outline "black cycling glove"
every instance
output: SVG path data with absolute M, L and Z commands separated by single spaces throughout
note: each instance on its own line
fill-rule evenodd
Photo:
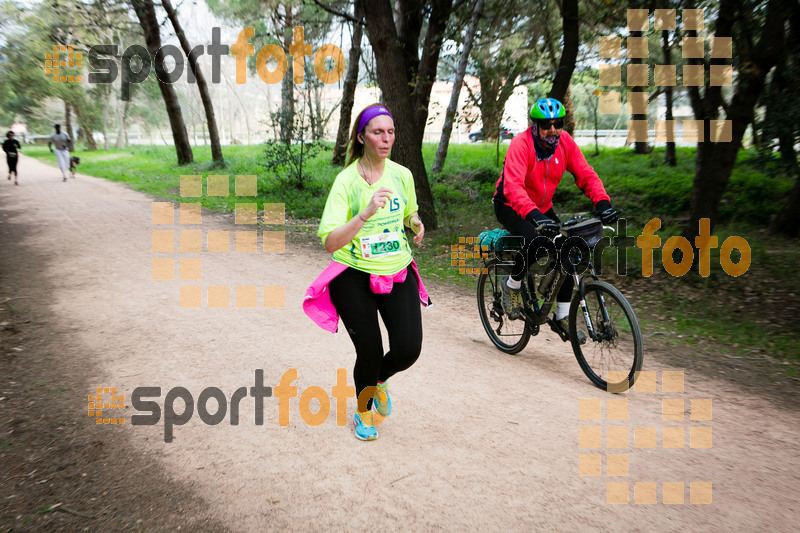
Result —
M 596 205 L 595 217 L 599 218 L 604 225 L 609 225 L 614 223 L 618 220 L 619 212 L 612 207 L 610 201 L 606 200 L 601 200 Z
M 559 234 L 560 226 L 554 221 L 546 216 L 538 209 L 535 209 L 526 216 L 526 220 L 533 224 L 536 228 L 537 233 L 548 238 L 552 238 Z

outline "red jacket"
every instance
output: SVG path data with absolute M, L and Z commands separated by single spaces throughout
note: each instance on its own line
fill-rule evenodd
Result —
M 499 201 L 511 207 L 523 218 L 536 208 L 545 213 L 551 209 L 553 195 L 565 171 L 572 173 L 575 177 L 576 184 L 595 205 L 602 200 L 610 200 L 598 175 L 588 163 L 572 137 L 566 132 L 561 133 L 558 145 L 552 157 L 547 161 L 539 161 L 536 157 L 531 127 L 523 133 L 513 138 L 506 154 L 502 173 L 496 184 L 494 202 Z

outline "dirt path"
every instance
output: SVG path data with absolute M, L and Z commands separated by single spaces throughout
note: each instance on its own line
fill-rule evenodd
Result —
M 263 369 L 265 385 L 275 387 L 285 372 L 296 367 L 298 395 L 312 385 L 332 392 L 338 368 L 345 368 L 351 385 L 352 346 L 345 333 L 334 336 L 319 329 L 303 314 L 300 303 L 306 287 L 330 259 L 321 247 L 287 244 L 285 253 L 177 253 L 161 253 L 151 252 L 151 231 L 183 228 L 151 224 L 152 198 L 111 182 L 84 176 L 62 184 L 57 170 L 24 157 L 22 186 L 0 183 L 1 293 L 28 298 L 15 304 L 33 317 L 24 351 L 15 355 L 4 343 L 9 369 L 28 378 L 36 367 L 75 386 L 57 397 L 70 419 L 72 439 L 104 442 L 104 468 L 120 477 L 112 495 L 127 503 L 125 517 L 121 507 L 73 501 L 79 491 L 67 483 L 41 503 L 60 503 L 126 527 L 140 520 L 155 529 L 173 529 L 185 523 L 212 530 L 314 529 L 465 530 L 621 530 L 658 531 L 794 530 L 800 517 L 798 469 L 800 415 L 776 408 L 763 398 L 741 394 L 729 384 L 685 371 L 684 393 L 661 391 L 662 370 L 676 370 L 646 356 L 645 369 L 658 374 L 658 391 L 612 396 L 595 389 L 582 374 L 569 348 L 548 332 L 532 340 L 519 357 L 504 355 L 492 347 L 479 324 L 472 295 L 434 286 L 429 288 L 435 306 L 423 312 L 425 339 L 420 362 L 390 382 L 395 412 L 379 429 L 380 439 L 366 444 L 355 440 L 349 423 L 356 401 L 347 401 L 348 425 L 337 427 L 335 399 L 328 420 L 314 428 L 302 421 L 297 397 L 290 400 L 288 427 L 280 427 L 277 398 L 265 399 L 263 426 L 255 425 L 252 397 L 240 401 L 240 424 L 232 426 L 228 415 L 218 426 L 203 425 L 197 413 L 165 444 L 163 420 L 154 426 L 131 426 L 132 408 L 128 400 L 125 426 L 96 426 L 86 412 L 87 395 L 97 386 L 114 386 L 128 397 L 139 386 L 161 387 L 160 406 L 172 387 L 186 387 L 196 401 L 204 387 L 218 386 L 229 400 L 236 388 L 253 387 L 255 369 Z M 180 308 L 179 286 L 285 286 L 285 308 L 209 309 Z M 8 496 L 27 493 L 33 483 L 21 466 L 8 464 L 7 479 L 0 478 L 4 525 L 21 527 L 21 517 L 33 516 L 32 527 L 48 518 L 92 529 L 98 523 L 69 513 L 35 513 L 40 506 Z M 33 457 L 31 432 L 21 431 L 7 415 L 34 386 L 2 380 L 0 458 Z M 202 281 L 173 281 L 152 280 L 153 257 L 202 257 Z M 579 449 L 579 427 L 602 426 L 602 448 Z M 578 420 L 580 399 L 600 399 L 604 418 L 596 422 Z M 203 214 L 202 232 L 234 230 L 231 216 Z M 662 399 L 684 400 L 685 417 L 677 421 L 662 421 Z M 656 428 L 656 449 L 634 448 L 634 427 Z M 711 399 L 711 421 L 690 420 L 692 399 Z M 627 483 L 628 504 L 608 504 L 607 482 Z M 627 427 L 628 448 L 606 448 L 611 426 Z M 627 399 L 627 420 L 607 420 L 619 399 Z M 638 498 L 655 488 L 654 505 L 634 504 L 634 484 L 639 482 Z M 712 427 L 712 449 L 690 448 L 707 434 L 700 427 Z M 628 476 L 609 476 L 620 457 L 627 455 Z M 600 476 L 580 476 L 580 454 L 589 472 L 599 457 Z M 662 442 L 682 434 L 683 448 L 663 449 Z M 706 486 L 691 482 L 711 482 L 712 504 L 689 503 L 707 498 Z M 664 504 L 665 499 L 681 496 L 684 504 Z M 88 487 L 101 493 L 103 479 Z M 32 413 L 20 425 L 35 423 Z

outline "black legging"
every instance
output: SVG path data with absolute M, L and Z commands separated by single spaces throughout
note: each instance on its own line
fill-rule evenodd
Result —
M 17 168 L 16 170 L 17 165 L 18 157 L 12 157 L 8 155 L 7 156 L 7 162 L 9 169 L 9 174 L 13 173 L 13 174 L 17 175 Z
M 366 387 L 375 386 L 379 380 L 384 381 L 396 373 L 408 369 L 418 358 L 421 350 L 422 334 L 419 288 L 413 269 L 409 264 L 406 280 L 402 283 L 395 283 L 390 294 L 374 294 L 369 285 L 370 274 L 349 267 L 330 282 L 329 288 L 332 301 L 344 324 L 356 349 L 356 360 L 353 372 L 357 398 Z M 378 320 L 379 311 L 389 336 L 389 351 L 384 355 Z M 359 400 L 359 412 L 371 409 L 371 397 L 365 406 Z
M 515 264 L 511 276 L 515 280 L 522 280 L 524 276 L 526 265 L 531 265 L 536 262 L 537 258 L 533 256 L 534 250 L 531 244 L 538 236 L 534 225 L 517 214 L 511 207 L 502 204 L 494 203 L 497 220 L 514 236 L 521 236 L 524 240 L 523 247 L 524 253 L 516 253 Z M 556 298 L 557 302 L 570 302 L 574 286 L 574 282 L 571 276 L 567 276 Z M 552 208 L 543 215 L 557 222 L 561 222 Z

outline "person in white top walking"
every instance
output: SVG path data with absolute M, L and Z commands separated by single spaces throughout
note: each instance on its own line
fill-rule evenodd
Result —
M 61 125 L 57 123 L 54 125 L 55 133 L 51 135 L 48 144 L 51 152 L 55 151 L 59 167 L 62 173 L 63 181 L 67 182 L 67 171 L 70 166 L 70 152 L 73 146 L 72 140 L 66 132 L 60 132 Z M 52 145 L 56 146 L 54 151 Z

